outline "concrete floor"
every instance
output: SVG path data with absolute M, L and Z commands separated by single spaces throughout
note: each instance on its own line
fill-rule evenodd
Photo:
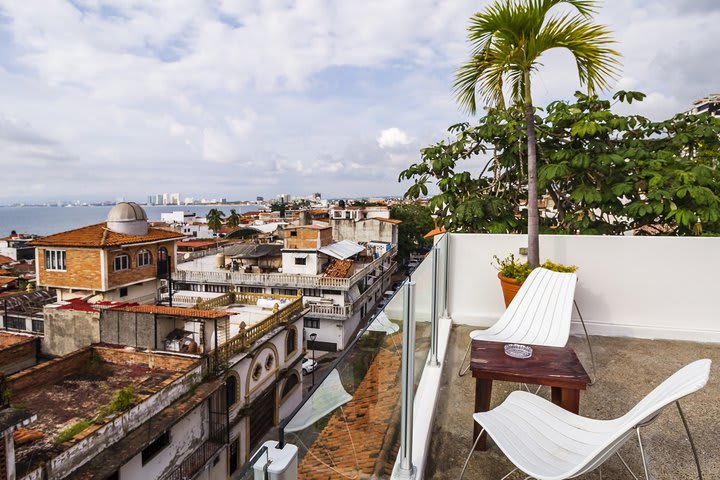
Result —
M 714 361 L 709 383 L 705 388 L 681 401 L 698 449 L 704 478 L 709 479 L 720 478 L 720 346 L 700 343 L 644 340 L 610 337 L 591 337 L 598 370 L 598 381 L 581 394 L 580 415 L 601 419 L 615 418 L 625 413 L 656 386 L 681 367 L 697 359 L 710 358 Z M 457 376 L 458 366 L 468 344 L 471 327 L 457 326 L 452 330 L 431 443 L 425 479 L 453 479 L 458 477 L 472 443 L 472 419 L 475 381 L 469 374 L 461 378 Z M 668 407 L 657 421 L 641 430 L 652 480 L 697 479 L 691 450 L 676 408 Z M 474 452 L 464 478 L 478 480 L 498 480 L 514 468 L 489 438 L 489 451 Z M 619 451 L 638 477 L 642 479 L 642 468 L 637 441 L 630 441 Z M 631 479 L 616 456 L 602 466 L 603 479 Z M 589 356 L 584 337 L 571 337 L 569 344 L 591 374 Z M 503 382 L 494 382 L 492 405 L 497 405 L 519 385 Z M 598 471 L 577 478 L 592 480 L 601 478 Z M 516 471 L 508 480 L 524 479 L 524 475 Z M 549 388 L 544 387 L 539 394 L 549 399 Z

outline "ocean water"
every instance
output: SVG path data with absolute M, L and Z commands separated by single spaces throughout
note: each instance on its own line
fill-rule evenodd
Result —
M 105 221 L 108 213 L 112 206 L 90 206 L 86 207 L 0 207 L 0 238 L 9 235 L 12 230 L 23 233 L 47 235 Z M 239 213 L 260 210 L 258 205 L 236 205 L 232 206 L 143 206 L 150 221 L 159 221 L 161 213 L 166 213 L 181 210 L 193 212 L 200 216 L 204 216 L 211 208 L 217 208 L 228 215 L 231 209 L 235 209 Z

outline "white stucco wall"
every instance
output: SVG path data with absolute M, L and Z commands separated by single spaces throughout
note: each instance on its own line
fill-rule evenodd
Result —
M 319 259 L 317 253 L 301 251 L 299 252 L 286 252 L 288 251 L 282 253 L 282 263 L 283 273 L 292 274 L 315 275 L 320 272 L 320 268 Z M 306 265 L 295 265 L 295 258 L 306 258 Z
M 591 334 L 720 342 L 720 309 L 717 302 L 720 266 L 720 237 L 550 236 L 540 236 L 540 261 L 548 259 L 560 263 L 577 265 L 579 280 L 575 297 Z M 492 324 L 505 310 L 496 270 L 491 264 L 493 255 L 503 257 L 512 253 L 518 255 L 519 248 L 528 245 L 524 235 L 453 234 L 450 238 L 449 309 L 455 323 L 485 326 Z M 580 328 L 574 311 L 574 331 Z

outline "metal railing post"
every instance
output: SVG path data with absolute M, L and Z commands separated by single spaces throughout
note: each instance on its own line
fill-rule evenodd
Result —
M 442 319 L 449 319 L 450 317 L 448 309 L 448 295 L 449 261 L 449 242 L 450 240 L 449 233 L 444 233 L 444 239 L 445 245 L 444 249 L 443 284 L 442 307 Z
M 430 352 L 428 361 L 428 365 L 434 367 L 439 366 L 438 353 L 438 292 L 438 248 L 434 246 L 431 252 L 432 257 L 431 260 L 432 271 L 431 290 L 431 309 L 430 313 L 431 329 L 431 339 Z
M 400 478 L 413 478 L 415 474 L 415 469 L 412 463 L 413 412 L 414 392 L 414 356 L 415 310 L 414 296 L 415 292 L 415 282 L 407 281 L 405 288 L 403 315 L 403 343 L 401 367 L 401 426 L 400 459 L 397 474 Z

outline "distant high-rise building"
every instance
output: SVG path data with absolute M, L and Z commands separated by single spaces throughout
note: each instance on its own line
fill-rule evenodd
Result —
M 291 196 L 288 194 L 280 194 L 278 197 L 279 200 L 283 203 L 289 203 L 291 199 Z
M 264 197 L 262 196 L 257 196 L 256 199 L 257 202 L 262 202 L 264 201 Z
M 316 192 L 311 194 L 311 200 L 316 201 L 320 201 L 322 197 L 321 194 L 322 193 Z
M 154 196 L 150 195 L 148 195 L 147 198 L 147 205 L 153 205 L 154 203 Z

